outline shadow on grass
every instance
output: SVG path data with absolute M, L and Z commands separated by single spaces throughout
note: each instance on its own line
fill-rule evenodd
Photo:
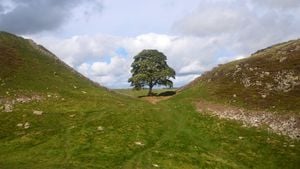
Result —
M 158 94 L 156 93 L 151 93 L 153 94 L 149 96 L 152 97 L 161 97 L 172 96 L 176 94 L 176 91 L 166 91 Z M 138 98 L 149 97 L 148 95 L 144 95 L 142 96 L 138 96 Z

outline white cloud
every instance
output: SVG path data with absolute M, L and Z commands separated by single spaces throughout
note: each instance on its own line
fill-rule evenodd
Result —
M 130 71 L 129 70 L 128 68 L 130 64 L 126 59 L 119 57 L 115 56 L 110 59 L 110 63 L 104 62 L 95 62 L 91 65 L 91 69 L 93 73 L 93 75 L 98 76 L 110 75 L 119 76 L 123 74 L 127 74 L 125 73 Z
M 240 54 L 249 54 L 249 53 L 272 44 L 296 38 L 300 36 L 298 29 L 300 26 L 300 5 L 299 7 L 300 1 L 296 0 L 280 1 L 282 0 L 268 0 L 264 1 L 252 0 L 245 1 L 229 0 L 222 1 L 218 0 L 211 1 L 203 0 L 199 5 L 199 7 L 190 14 L 185 16 L 174 23 L 174 29 L 183 34 L 188 34 L 192 36 L 203 37 L 215 37 L 219 39 L 220 45 Z M 279 7 L 282 5 L 284 9 Z
M 298 0 L 252 0 L 253 2 L 258 4 L 259 5 L 263 5 L 261 6 L 271 8 L 284 9 L 290 9 L 288 10 L 292 9 L 297 8 L 300 6 L 300 1 Z
M 186 34 L 201 36 L 214 36 L 225 33 L 236 31 L 242 28 L 246 23 L 247 18 L 245 18 L 244 11 L 244 7 L 242 6 L 238 7 L 241 9 L 233 9 L 237 7 L 231 5 L 227 8 L 223 6 L 212 3 L 206 3 L 205 6 L 200 4 L 199 8 L 175 23 L 174 28 L 181 31 Z
M 176 70 L 177 74 L 174 84 L 178 87 L 187 83 L 202 73 L 221 63 L 242 58 L 257 50 L 273 44 L 300 37 L 300 5 L 298 0 L 267 0 L 263 1 L 255 0 L 206 0 L 198 1 L 198 8 L 195 0 L 188 3 L 179 0 L 162 2 L 157 0 L 145 3 L 137 0 L 131 0 L 135 6 L 131 6 L 127 2 L 111 1 L 104 1 L 103 18 L 92 14 L 90 22 L 73 22 L 66 27 L 67 32 L 72 32 L 69 38 L 36 35 L 32 38 L 44 45 L 56 54 L 63 60 L 88 77 L 108 87 L 129 87 L 127 81 L 130 75 L 130 65 L 134 56 L 144 49 L 157 49 L 165 54 L 168 58 L 168 64 Z M 76 34 L 88 28 L 89 33 Z M 94 33 L 101 31 L 107 34 Z M 96 24 L 92 23 L 102 23 L 102 25 Z
M 190 64 L 185 66 L 184 66 L 180 69 L 179 70 L 177 74 L 182 75 L 180 76 L 187 75 L 192 75 L 190 74 L 194 75 L 192 74 L 197 75 L 199 75 L 199 73 L 205 71 L 209 69 L 210 68 L 208 68 L 204 65 L 198 62 L 199 61 L 195 61 Z
M 110 87 L 116 87 L 120 86 L 120 81 L 122 85 L 121 87 L 123 87 L 128 86 L 127 82 L 128 78 L 130 75 L 129 69 L 130 65 L 129 61 L 124 58 L 117 56 L 115 56 L 111 58 L 109 62 L 96 62 L 88 64 L 89 63 L 83 63 L 77 67 L 77 70 L 86 76 L 98 82 L 103 85 Z
M 82 63 L 87 61 L 91 61 L 103 59 L 103 57 L 116 55 L 115 48 L 118 44 L 122 40 L 114 36 L 106 35 L 88 36 L 82 35 L 84 36 L 74 36 L 70 38 L 57 38 L 42 36 L 44 37 L 33 36 L 33 40 L 34 39 L 47 47 L 56 54 L 64 61 L 68 64 L 72 66 L 77 66 Z
M 86 63 L 83 63 L 77 67 L 77 70 L 82 74 L 87 77 L 89 77 L 90 72 L 90 68 L 91 66 L 90 65 Z
M 196 76 L 209 69 L 221 62 L 217 56 L 213 56 L 222 48 L 218 44 L 221 39 L 215 38 L 204 38 L 188 36 L 172 36 L 161 34 L 148 33 L 134 37 L 120 37 L 104 35 L 90 36 L 77 36 L 66 39 L 46 38 L 40 38 L 36 37 L 36 40 L 44 45 L 51 50 L 70 65 L 86 76 L 108 87 L 129 87 L 129 83 L 127 81 L 130 76 L 130 67 L 134 56 L 144 49 L 157 49 L 162 52 L 167 56 L 169 65 L 174 68 L 177 73 L 177 78 L 174 82 L 174 86 L 178 87 L 187 83 Z M 223 56 L 223 59 L 231 60 L 235 57 L 231 56 Z M 118 53 L 118 49 L 124 49 L 127 53 Z M 188 79 L 187 81 L 179 80 L 181 79 Z

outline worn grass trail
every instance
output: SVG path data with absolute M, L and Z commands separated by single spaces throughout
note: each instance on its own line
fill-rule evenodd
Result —
M 184 92 L 169 100 L 164 101 L 154 106 L 158 107 L 165 112 L 160 112 L 160 118 L 164 119 L 165 129 L 159 140 L 151 148 L 146 150 L 136 158 L 128 161 L 126 166 L 130 166 L 129 168 L 136 168 L 157 164 L 166 168 L 298 168 L 300 164 L 299 151 L 299 142 L 270 133 L 263 129 L 241 127 L 242 125 L 238 123 L 219 119 L 205 115 L 199 114 L 195 109 L 193 102 L 195 93 L 191 92 Z M 200 94 L 205 96 L 205 92 Z M 148 165 L 141 165 L 146 163 Z

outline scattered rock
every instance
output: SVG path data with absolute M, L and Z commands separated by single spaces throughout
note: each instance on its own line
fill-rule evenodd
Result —
M 287 57 L 281 57 L 279 60 L 280 63 L 287 59 Z
M 28 122 L 27 121 L 24 125 L 24 129 L 26 129 L 30 128 L 30 123 Z
M 43 113 L 43 111 L 39 111 L 35 110 L 34 109 L 33 114 L 38 115 L 42 115 Z
M 159 168 L 159 165 L 157 164 L 152 164 L 153 167 L 158 168 Z
M 266 84 L 266 89 L 270 91 L 273 90 L 273 84 L 267 83 Z
M 85 91 L 84 91 L 80 91 L 84 94 L 88 93 Z
M 266 94 L 262 94 L 261 96 L 262 98 L 266 98 L 268 96 Z
M 75 114 L 72 114 L 68 116 L 72 118 L 75 117 Z
M 19 103 L 27 103 L 31 101 L 31 98 L 27 97 L 20 97 L 15 100 Z
M 289 145 L 289 147 L 295 147 L 295 145 Z
M 4 105 L 4 112 L 12 112 L 13 110 L 13 105 L 8 103 L 7 103 L 5 104 Z
M 249 77 L 242 79 L 242 84 L 243 84 L 245 88 L 247 88 L 251 86 L 250 77 Z
M 18 127 L 23 127 L 23 124 L 22 123 L 18 123 L 17 126 Z
M 300 117 L 296 115 L 290 115 L 288 116 L 284 115 L 280 115 L 273 112 L 255 111 L 237 108 L 232 106 L 226 106 L 218 104 L 206 102 L 207 101 L 199 101 L 197 105 L 199 112 L 205 113 L 209 113 L 214 116 L 224 119 L 228 119 L 241 121 L 243 123 L 242 127 L 258 127 L 263 126 L 263 127 L 267 126 L 269 131 L 282 135 L 286 135 L 293 139 L 300 140 Z
M 264 72 L 265 75 L 268 76 L 270 75 L 270 72 Z
M 233 94 L 233 97 L 236 98 L 238 96 L 235 94 Z
M 282 55 L 286 55 L 287 53 L 287 51 L 282 51 L 281 53 Z
M 260 81 L 256 81 L 255 85 L 257 86 L 261 86 L 262 84 L 262 82 Z
M 101 126 L 98 126 L 97 129 L 99 131 L 103 131 L 105 129 Z
M 135 145 L 142 146 L 143 146 L 145 145 L 141 142 L 137 141 L 136 143 L 135 141 Z
M 241 136 L 238 137 L 240 140 L 243 139 L 245 138 Z
M 300 79 L 294 72 L 290 71 L 280 71 L 282 72 L 278 72 L 274 78 L 275 84 L 276 82 L 275 90 L 278 91 L 288 92 L 292 90 L 295 86 L 300 85 Z
M 260 73 L 260 78 L 264 78 L 265 75 L 263 71 L 261 75 Z

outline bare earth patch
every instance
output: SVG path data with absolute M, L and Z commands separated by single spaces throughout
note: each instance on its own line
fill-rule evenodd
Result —
M 257 111 L 246 110 L 241 108 L 213 103 L 208 102 L 203 100 L 196 103 L 198 112 L 205 113 L 213 115 L 223 119 L 229 119 L 234 120 L 241 121 L 245 127 L 267 127 L 269 131 L 282 135 L 290 136 L 290 138 L 300 140 L 300 115 L 292 115 L 290 114 L 286 115 L 276 114 L 275 112 Z
M 143 99 L 153 104 L 156 104 L 160 101 L 169 99 L 171 96 L 146 96 L 148 97 L 143 97 Z

